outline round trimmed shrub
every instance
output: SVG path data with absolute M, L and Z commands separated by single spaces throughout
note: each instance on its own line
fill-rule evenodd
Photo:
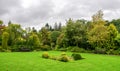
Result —
M 48 53 L 49 52 L 45 52 L 42 54 L 42 58 L 44 58 L 48 59 L 50 57 Z
M 73 57 L 74 60 L 78 60 L 82 59 L 81 55 L 76 53 L 74 53 L 70 56 Z
M 65 52 L 63 52 L 60 57 L 59 60 L 60 61 L 64 62 L 68 62 L 69 61 L 69 57 L 67 56 Z
M 69 61 L 69 57 L 66 55 L 64 55 L 60 57 L 59 60 L 60 61 L 64 62 L 68 62 Z

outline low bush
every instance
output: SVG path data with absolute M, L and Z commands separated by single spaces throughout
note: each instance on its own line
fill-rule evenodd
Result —
M 45 52 L 42 54 L 42 58 L 44 58 L 48 59 L 50 57 L 48 53 L 49 52 Z
M 67 51 L 71 51 L 73 47 L 72 46 L 68 46 L 70 47 L 67 47 Z
M 97 47 L 94 51 L 94 53 L 99 54 L 106 54 L 106 49 Z
M 1 53 L 2 52 L 11 52 L 11 50 L 7 49 L 2 49 Z
M 7 50 L 9 49 L 5 50 L 5 52 L 11 52 L 11 50 Z
M 74 53 L 70 56 L 75 60 L 79 60 L 82 59 L 81 55 L 76 53 Z
M 32 51 L 34 52 L 41 51 L 41 49 L 36 49 L 34 50 Z
M 120 53 L 120 51 L 119 50 L 115 50 L 111 49 L 106 52 L 106 53 L 110 55 L 119 55 Z
M 79 52 L 84 53 L 88 51 L 82 48 L 77 47 L 73 47 L 71 50 L 71 52 Z
M 48 45 L 43 45 L 45 46 L 41 46 L 41 50 L 46 51 L 50 50 L 52 48 Z
M 60 56 L 59 61 L 66 62 L 70 61 L 69 60 L 69 57 L 66 55 L 62 55 L 64 56 Z
M 114 50 L 113 53 L 115 55 L 119 55 L 120 53 L 120 51 L 118 50 Z
M 50 56 L 50 59 L 55 60 L 59 59 L 55 56 Z
M 73 52 L 80 52 L 80 48 L 78 47 L 74 47 L 70 50 Z
M 32 50 L 30 48 L 24 47 L 20 47 L 19 50 L 21 52 L 30 52 Z
M 69 57 L 67 56 L 65 52 L 63 52 L 59 58 L 58 60 L 64 62 L 68 62 L 69 61 Z
M 32 51 L 32 48 L 34 47 L 30 46 L 20 45 L 14 45 L 10 47 L 11 51 L 15 52 L 13 51 L 18 52 L 28 52 Z
M 67 48 L 59 48 L 61 49 L 57 49 L 60 51 L 67 51 Z
M 19 51 L 19 46 L 17 45 L 13 45 L 12 47 L 11 45 L 11 50 L 14 51 Z

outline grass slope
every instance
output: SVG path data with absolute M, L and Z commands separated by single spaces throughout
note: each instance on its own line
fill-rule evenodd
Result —
M 113 56 L 105 55 L 91 54 L 81 53 L 82 57 L 86 58 L 85 59 L 77 61 L 64 62 L 56 61 L 48 59 L 45 59 L 41 58 L 41 54 L 44 52 L 19 52 L 7 53 L 4 52 L 0 53 L 0 71 L 120 71 L 119 64 L 120 66 L 120 56 Z M 48 52 L 52 55 L 60 55 L 61 53 L 62 52 L 53 51 Z M 71 53 L 69 52 L 66 53 L 69 55 L 71 55 Z

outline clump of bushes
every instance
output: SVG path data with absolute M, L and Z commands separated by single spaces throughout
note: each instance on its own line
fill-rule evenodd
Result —
M 66 55 L 62 56 L 58 59 L 60 60 L 58 61 L 67 62 L 69 61 L 69 57 Z
M 60 61 L 64 62 L 68 62 L 70 60 L 68 56 L 67 56 L 65 52 L 63 52 L 60 57 L 59 60 Z
M 72 60 L 78 60 L 82 59 L 81 55 L 77 53 L 74 53 L 70 56 L 69 56 L 64 52 L 60 54 L 62 55 L 58 56 L 51 56 L 47 53 L 49 52 L 45 52 L 42 54 L 42 58 L 50 59 L 55 60 L 61 61 L 64 62 L 68 62 Z
M 106 53 L 110 55 L 119 55 L 120 54 L 120 50 L 115 50 L 111 49 L 106 52 Z
M 45 52 L 42 54 L 42 58 L 44 58 L 48 59 L 50 57 L 48 53 L 49 52 Z

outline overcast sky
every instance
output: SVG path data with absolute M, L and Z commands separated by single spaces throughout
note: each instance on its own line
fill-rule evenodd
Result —
M 4 21 L 5 24 L 7 24 L 10 19 L 13 23 L 18 23 L 22 25 L 22 27 L 30 27 L 35 26 L 33 27 L 39 28 L 45 25 L 45 23 L 50 23 L 52 25 L 56 22 L 62 22 L 64 24 L 66 19 L 70 18 L 75 19 L 79 19 L 83 18 L 89 20 L 91 19 L 91 16 L 99 10 L 103 10 L 104 14 L 104 19 L 108 19 L 109 20 L 113 19 L 120 18 L 120 0 L 0 0 L 0 19 Z

